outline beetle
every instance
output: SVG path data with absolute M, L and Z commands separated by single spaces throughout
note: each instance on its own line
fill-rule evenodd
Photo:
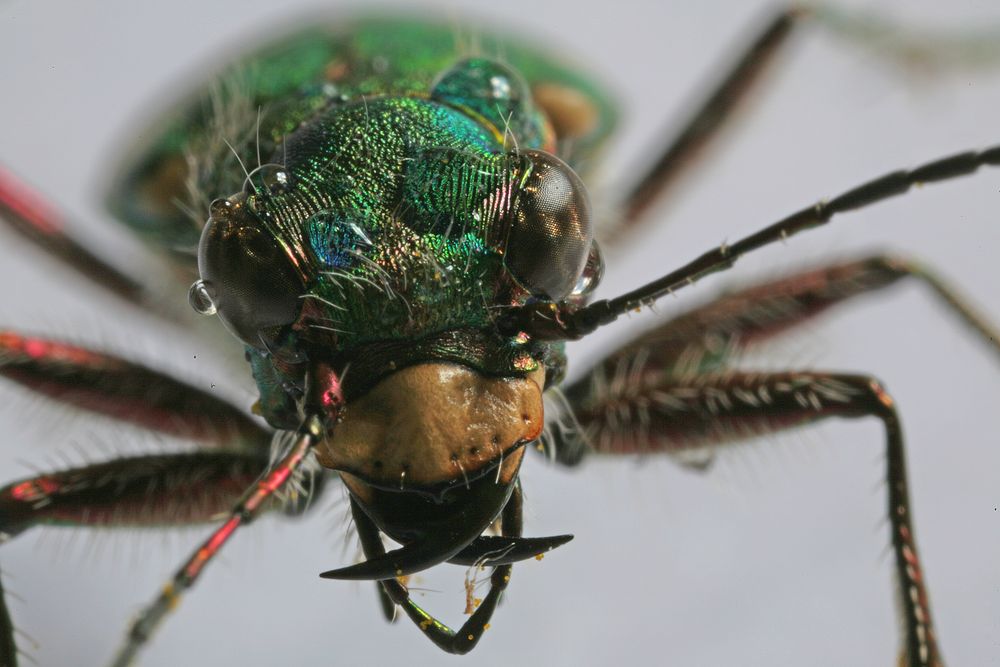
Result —
M 828 194 L 833 192 L 830 185 L 831 181 L 828 180 L 824 181 L 818 181 L 812 185 L 805 197 L 806 200 L 813 196 L 813 193 L 820 194 Z M 913 160 L 918 160 L 922 157 L 932 156 L 940 152 L 942 153 L 955 147 L 954 142 L 950 142 L 946 145 L 940 146 L 941 151 L 931 150 L 929 154 L 925 156 L 923 151 L 907 154 L 908 157 L 912 157 Z M 864 177 L 869 174 L 860 174 L 856 168 L 838 178 L 842 178 L 845 185 L 849 185 L 858 180 L 858 176 Z M 783 193 L 787 195 L 791 194 L 793 203 L 799 201 L 797 193 L 804 192 L 801 187 L 793 188 L 783 184 L 781 189 Z M 959 147 L 978 145 L 980 144 L 985 145 L 989 142 L 987 137 L 977 137 L 972 141 L 958 142 Z M 633 583 L 617 580 L 617 582 L 614 588 L 619 591 L 626 591 L 634 588 Z M 773 210 L 779 213 L 787 212 L 788 199 L 786 198 L 781 205 L 777 205 Z M 645 526 L 650 526 L 658 517 L 662 518 L 662 515 L 655 513 L 641 524 Z M 659 480 L 663 475 L 668 474 L 664 471 L 663 466 L 653 466 L 656 470 L 656 479 Z M 885 167 L 889 168 L 897 166 L 897 160 L 892 160 L 886 159 L 884 165 Z M 184 612 L 188 613 L 192 611 L 190 608 L 193 604 L 193 599 L 199 595 L 195 595 L 185 605 Z M 621 289 L 625 289 L 629 286 L 635 284 L 634 280 L 629 281 L 624 281 L 618 285 Z M 696 251 L 702 248 L 706 244 L 703 242 L 701 243 L 693 243 L 691 247 L 691 251 Z M 542 500 L 540 497 L 542 490 L 532 490 L 533 497 L 538 498 L 537 503 L 542 504 Z M 916 429 L 908 425 L 908 429 L 911 439 L 918 436 Z M 918 517 L 923 517 L 928 510 L 920 508 L 924 507 L 918 502 Z M 630 511 L 637 512 L 643 511 L 635 507 L 635 498 L 629 503 Z M 898 383 L 894 380 L 887 377 L 890 382 L 890 386 L 898 393 Z M 28 580 L 28 575 L 18 574 L 18 581 L 24 583 Z M 512 605 L 518 599 L 524 596 L 524 594 L 516 594 L 511 597 Z M 671 544 L 664 547 L 664 552 L 667 552 L 671 549 L 677 549 L 676 545 Z M 602 484 L 598 481 L 594 480 L 591 486 L 600 488 Z M 663 575 L 656 567 L 655 578 L 660 579 Z M 874 229 L 879 226 L 877 223 L 865 226 L 873 228 L 873 233 L 879 233 Z M 748 230 L 752 229 L 756 226 L 753 222 L 748 222 Z M 930 539 L 925 537 L 923 540 L 926 550 L 930 545 L 926 544 Z M 159 579 L 160 575 L 152 576 L 153 581 L 150 585 L 155 584 L 155 580 Z M 679 248 L 678 248 L 678 257 L 686 257 Z M 723 227 L 726 234 L 731 234 L 730 228 Z M 931 577 L 932 583 L 939 579 L 932 574 Z M 767 220 L 767 213 L 762 213 L 760 217 Z M 41 607 L 41 602 L 32 604 L 33 607 Z M 605 470 L 604 477 L 614 475 Z M 924 193 L 917 196 L 931 196 L 928 189 L 928 193 Z M 917 226 L 915 225 L 905 227 L 908 234 L 911 227 Z M 581 576 L 574 579 L 577 581 L 584 582 Z M 657 273 L 654 271 L 647 277 L 653 277 Z M 130 600 L 130 604 L 135 604 L 134 596 Z M 209 596 L 211 593 L 201 593 L 202 596 Z M 939 623 L 943 623 L 946 619 L 939 618 Z M 954 336 L 954 330 L 946 335 Z M 629 474 L 636 473 L 639 471 L 630 470 Z M 590 583 L 582 583 L 580 584 L 589 587 Z M 719 239 L 714 236 L 710 238 L 714 241 Z M 576 529 L 577 534 L 582 533 L 582 530 Z M 786 251 L 787 255 L 794 254 L 790 251 Z M 170 563 L 166 563 L 163 567 L 169 567 Z M 519 572 L 519 577 L 525 576 L 523 573 Z M 497 631 L 498 633 L 501 624 L 498 624 Z M 943 614 L 939 611 L 938 614 L 940 618 Z M 927 223 L 930 227 L 935 223 Z M 31 634 L 42 634 L 39 632 L 34 632 Z M 881 372 L 879 374 L 885 376 L 885 373 Z M 662 508 L 657 508 L 658 511 L 662 511 Z M 552 484 L 557 484 L 560 482 L 556 481 Z M 207 580 L 205 585 L 210 585 Z M 878 173 L 877 169 L 872 173 Z M 199 355 L 201 359 L 205 355 Z M 920 535 L 924 535 L 923 529 Z M 797 238 L 795 243 L 800 242 Z M 288 567 L 286 564 L 281 567 Z M 16 568 L 11 568 L 16 572 Z M 551 576 L 548 572 L 546 576 Z M 720 230 L 719 234 L 724 233 Z M 694 253 L 688 253 L 689 256 Z M 560 596 L 556 594 L 557 599 Z M 562 557 L 561 553 L 558 557 Z M 555 522 L 553 526 L 557 525 Z M 947 649 L 950 651 L 954 649 Z M 920 250 L 918 246 L 917 250 Z M 658 260 L 660 263 L 662 260 Z M 612 496 L 614 491 L 612 490 Z

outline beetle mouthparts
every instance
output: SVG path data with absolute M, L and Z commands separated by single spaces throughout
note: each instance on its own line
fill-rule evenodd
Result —
M 352 491 L 351 501 L 352 513 L 358 526 L 369 526 L 372 532 L 380 530 L 404 545 L 386 554 L 379 543 L 377 549 L 364 548 L 369 560 L 357 564 L 321 573 L 321 578 L 355 580 L 385 580 L 418 572 L 447 561 L 462 565 L 504 565 L 539 555 L 569 541 L 571 536 L 520 538 L 519 518 L 517 530 L 503 529 L 514 535 L 488 536 L 482 535 L 506 508 L 517 485 L 516 481 L 502 483 L 488 476 L 472 481 L 468 487 L 457 490 L 440 503 L 427 500 L 411 493 L 388 492 L 370 488 L 364 500 Z
M 468 566 L 496 566 L 510 564 L 542 555 L 572 540 L 573 535 L 560 535 L 551 537 L 533 538 L 498 536 L 480 536 L 451 556 L 443 559 L 433 541 L 429 541 L 408 545 L 388 553 L 381 557 L 321 573 L 320 578 L 347 580 L 380 580 L 403 576 L 424 570 L 445 560 L 453 564 Z
M 373 559 L 352 565 L 320 573 L 320 578 L 347 580 L 383 580 L 411 574 L 430 568 L 452 557 L 464 549 L 467 544 L 441 544 L 438 540 L 428 539 L 423 541 L 412 543 Z

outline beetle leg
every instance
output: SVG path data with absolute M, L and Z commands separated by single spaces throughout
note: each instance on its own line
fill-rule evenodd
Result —
M 904 279 L 914 279 L 926 285 L 945 307 L 1000 357 L 1000 332 L 964 298 L 933 272 L 908 259 L 883 254 L 852 261 L 815 268 L 723 295 L 668 321 L 617 351 L 601 363 L 608 369 L 644 349 L 649 355 L 649 360 L 665 370 L 683 363 L 683 355 L 690 353 L 692 346 L 704 348 L 701 363 L 716 367 L 726 361 L 730 352 L 766 341 L 804 323 L 847 300 L 889 287 Z
M 183 525 L 208 521 L 233 504 L 244 489 L 260 476 L 269 461 L 266 453 L 208 451 L 176 454 L 158 454 L 123 458 L 18 480 L 0 489 L 0 542 L 37 525 L 108 527 Z
M 319 418 L 311 417 L 297 433 L 291 435 L 279 461 L 262 477 L 249 486 L 232 509 L 228 517 L 192 554 L 176 572 L 172 578 L 152 602 L 144 608 L 132 625 L 112 664 L 115 667 L 125 667 L 131 663 L 167 615 L 178 603 L 183 593 L 193 586 L 205 567 L 240 526 L 249 525 L 264 508 L 275 494 L 280 492 L 301 467 L 307 456 L 324 434 Z
M 47 253 L 100 287 L 133 304 L 142 305 L 144 301 L 144 290 L 139 283 L 97 257 L 67 232 L 64 217 L 9 171 L 0 166 L 0 219 L 7 223 L 8 227 L 39 247 Z
M 597 388 L 642 382 L 641 375 L 666 374 L 678 379 L 693 372 L 709 373 L 722 371 L 736 351 L 767 340 L 803 323 L 846 300 L 892 286 L 902 279 L 911 278 L 923 282 L 954 315 L 1000 356 L 1000 335 L 990 323 L 934 273 L 909 260 L 880 255 L 859 260 L 813 269 L 730 293 L 683 313 L 630 342 L 596 365 L 588 374 L 565 389 L 564 393 L 571 406 L 580 406 Z M 555 429 L 545 445 L 553 459 L 563 464 L 575 465 L 587 454 L 588 444 L 575 432 Z
M 38 393 L 62 402 L 158 432 L 197 440 L 231 450 L 130 457 L 20 480 L 0 489 L 0 542 L 37 524 L 107 526 L 180 524 L 206 521 L 233 503 L 267 466 L 271 433 L 240 410 L 219 398 L 161 373 L 120 358 L 51 340 L 0 331 L 0 375 Z M 0 665 L 16 664 L 13 634 L 4 601 L 0 598 Z
M 267 452 L 200 451 L 189 453 L 128 457 L 16 481 L 0 489 L 0 544 L 37 525 L 108 528 L 176 526 L 207 522 L 227 510 L 268 466 Z M 0 586 L 0 666 L 16 665 L 13 629 Z M 301 512 L 315 499 L 322 486 L 322 476 L 307 497 L 296 497 L 285 512 Z
M 613 229 L 601 230 L 601 240 L 611 242 L 640 222 L 651 204 L 663 197 L 692 166 L 733 115 L 750 96 L 796 24 L 807 12 L 793 8 L 784 10 L 774 17 L 760 34 L 743 52 L 708 96 L 681 127 L 680 131 L 663 150 L 655 163 L 644 172 L 629 190 L 622 205 L 623 212 Z
M 607 223 L 607 228 L 600 230 L 599 241 L 609 246 L 643 222 L 651 205 L 663 199 L 697 163 L 704 153 L 733 120 L 738 111 L 759 92 L 759 85 L 794 30 L 806 23 L 814 23 L 856 46 L 866 47 L 884 58 L 905 64 L 928 62 L 940 65 L 948 60 L 947 55 L 957 49 L 962 42 L 936 43 L 925 35 L 899 38 L 904 31 L 886 24 L 874 25 L 872 16 L 846 13 L 832 7 L 812 6 L 793 6 L 777 13 L 727 68 L 724 75 L 661 151 L 658 158 L 630 185 L 621 207 L 621 215 Z M 995 55 L 993 49 L 985 49 L 989 53 Z M 886 38 L 891 33 L 895 39 Z
M 438 620 L 419 606 L 411 599 L 405 586 L 397 579 L 390 579 L 379 582 L 389 600 L 400 607 L 433 643 L 446 652 L 456 654 L 465 654 L 475 647 L 487 628 L 503 591 L 509 583 L 512 567 L 509 563 L 495 567 L 491 575 L 489 592 L 472 614 L 457 632 Z M 370 560 L 384 556 L 385 551 L 376 526 L 352 499 L 351 504 L 352 512 L 366 558 Z M 520 537 L 522 533 L 523 517 L 523 498 L 519 481 L 501 515 L 501 531 L 504 536 Z
M 153 431 L 195 440 L 208 444 L 267 453 L 272 435 L 270 430 L 234 406 L 213 395 L 154 370 L 118 357 L 44 338 L 24 336 L 14 332 L 0 330 L 0 375 L 47 397 Z
M 1000 357 L 1000 335 L 992 324 L 963 297 L 934 272 L 909 259 L 885 255 L 876 255 L 856 260 L 812 269 L 725 295 L 672 320 L 641 339 L 643 344 L 664 343 L 674 351 L 698 342 L 707 345 L 734 347 L 748 347 L 767 340 L 807 321 L 846 300 L 892 286 L 901 280 L 909 278 L 922 282 L 950 312 Z
M 902 432 L 893 400 L 877 380 L 864 376 L 815 372 L 763 374 L 736 372 L 681 380 L 657 378 L 651 374 L 635 385 L 617 388 L 605 385 L 580 404 L 576 415 L 594 452 L 604 454 L 664 453 L 678 455 L 690 451 L 784 430 L 831 417 L 850 418 L 877 417 L 885 426 L 888 494 L 888 516 L 899 586 L 899 607 L 905 632 L 903 643 L 904 664 L 910 667 L 936 667 L 942 664 L 931 619 L 929 601 L 913 535 Z

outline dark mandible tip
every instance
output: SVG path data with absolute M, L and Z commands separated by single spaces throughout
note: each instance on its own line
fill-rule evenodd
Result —
M 475 538 L 459 531 L 453 534 L 446 531 L 425 537 L 421 541 L 410 543 L 398 549 L 353 565 L 320 573 L 320 578 L 347 580 L 384 580 L 416 573 L 430 568 L 453 557 L 471 543 Z
M 441 558 L 441 552 L 427 542 L 411 544 L 387 553 L 382 556 L 352 565 L 323 572 L 319 576 L 325 579 L 352 580 L 383 580 L 411 574 L 428 569 L 446 560 L 450 563 L 465 566 L 497 566 L 510 564 L 541 555 L 573 540 L 572 534 L 538 538 L 530 538 L 499 536 L 480 536 L 471 543 L 445 558 Z

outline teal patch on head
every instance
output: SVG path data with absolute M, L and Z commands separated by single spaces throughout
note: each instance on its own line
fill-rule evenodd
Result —
M 372 247 L 372 241 L 357 223 L 342 219 L 333 212 L 321 211 L 311 217 L 307 224 L 307 233 L 311 249 L 322 265 L 328 269 L 345 269 L 356 265 L 361 261 L 360 256 L 366 250 Z

